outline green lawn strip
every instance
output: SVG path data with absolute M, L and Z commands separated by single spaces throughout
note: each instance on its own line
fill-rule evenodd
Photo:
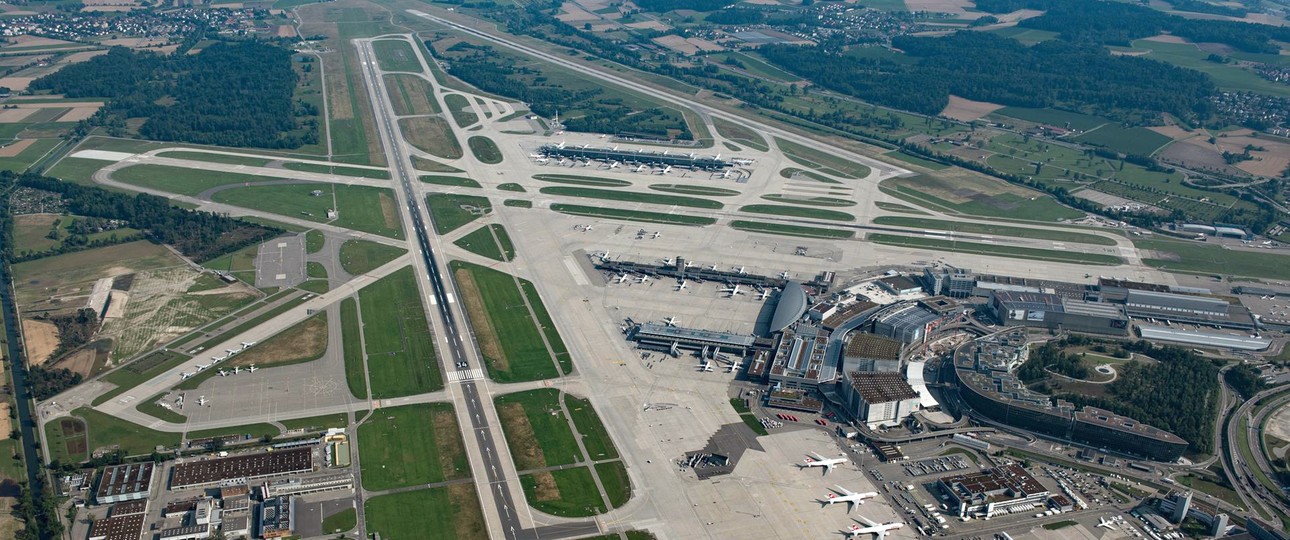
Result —
M 728 401 L 739 414 L 743 422 L 753 431 L 758 435 L 769 435 L 768 431 L 744 403 L 742 399 L 737 398 L 733 398 Z
M 1056 530 L 1072 526 L 1078 525 L 1078 522 L 1071 520 L 1064 520 L 1056 522 L 1045 524 L 1042 527 L 1047 530 Z
M 274 438 L 281 434 L 281 430 L 272 424 L 263 423 L 245 425 L 186 432 L 186 438 L 190 440 L 196 440 L 221 437 L 237 437 L 243 440 Z
M 279 422 L 288 430 L 304 430 L 308 432 L 323 431 L 329 428 L 345 428 L 349 422 L 348 414 L 344 413 L 337 413 L 328 415 L 282 420 Z
M 861 178 L 867 176 L 871 171 L 869 167 L 831 155 L 813 148 L 775 137 L 775 142 L 787 158 L 801 165 L 819 170 L 824 173 L 845 178 Z
M 792 206 L 761 204 L 745 205 L 738 210 L 742 212 L 794 217 L 840 221 L 855 221 L 854 216 L 848 213 L 832 210 Z
M 364 367 L 364 358 L 360 339 L 361 325 L 358 314 L 357 303 L 353 298 L 347 298 L 341 301 L 341 319 L 346 381 L 352 395 L 359 399 L 367 399 L 366 381 Z
M 412 161 L 415 169 L 426 172 L 451 173 L 461 173 L 463 171 L 455 167 L 417 156 L 412 156 Z
M 1134 239 L 1133 243 L 1142 253 L 1144 263 L 1150 266 L 1172 271 L 1203 273 L 1215 275 L 1234 275 L 1272 279 L 1285 279 L 1286 269 L 1290 267 L 1290 256 L 1252 250 L 1226 249 L 1220 246 L 1197 242 L 1166 240 L 1152 240 Z
M 422 403 L 380 409 L 358 428 L 358 438 L 362 460 L 362 480 L 364 489 L 376 491 L 444 481 L 468 477 L 470 473 L 459 437 L 452 406 L 446 403 Z M 451 433 L 456 440 L 438 441 L 437 437 L 442 431 L 436 429 L 436 424 L 446 422 L 452 426 Z M 458 466 L 451 467 L 451 475 L 445 473 L 444 461 L 457 462 L 459 457 L 444 454 L 449 452 L 460 454 Z
M 165 371 L 181 364 L 192 357 L 173 351 L 156 351 L 130 363 L 103 376 L 102 380 L 115 384 L 116 388 L 94 399 L 91 404 L 97 406 L 108 401 Z M 139 363 L 147 360 L 147 367 Z
M 617 508 L 629 501 L 632 495 L 632 487 L 624 464 L 620 461 L 595 464 L 595 471 L 600 480 L 612 507 Z
M 464 128 L 473 125 L 479 121 L 478 115 L 474 111 L 467 98 L 459 94 L 449 94 L 443 97 L 447 108 L 458 126 Z
M 789 179 L 797 179 L 804 178 L 824 183 L 833 184 L 841 184 L 842 182 L 811 171 L 791 167 L 783 169 L 779 172 L 780 176 Z
M 522 193 L 527 191 L 523 186 L 517 183 L 502 183 L 497 186 L 497 189 L 504 191 L 516 192 L 520 192 Z
M 486 540 L 488 536 L 486 525 L 473 484 L 464 483 L 447 486 L 382 495 L 366 499 L 364 511 L 367 531 L 392 540 Z
M 705 186 L 701 186 L 681 184 L 654 184 L 647 187 L 652 190 L 689 195 L 714 196 L 738 196 L 740 192 L 735 190 Z
M 342 268 L 352 275 L 361 275 L 376 269 L 406 253 L 404 249 L 374 242 L 354 239 L 345 241 L 341 246 L 339 252 Z
M 157 157 L 180 159 L 215 163 L 261 167 L 267 166 L 273 160 L 264 158 L 223 154 L 192 151 L 174 150 L 170 151 L 159 152 Z
M 299 295 L 278 305 L 231 329 L 203 342 L 200 347 L 205 350 L 229 340 L 240 334 L 245 332 L 305 302 L 307 295 Z
M 354 529 L 357 524 L 357 512 L 355 508 L 347 508 L 327 517 L 322 520 L 322 531 L 326 534 L 342 533 Z
M 330 283 L 325 279 L 313 279 L 302 282 L 295 287 L 299 289 L 317 294 L 324 294 L 330 291 Z
M 112 173 L 112 179 L 139 187 L 183 195 L 193 196 L 216 187 L 248 183 L 278 181 L 284 180 L 273 177 L 202 170 L 162 165 L 142 164 L 122 168 Z
M 720 209 L 725 205 L 716 201 L 676 195 L 668 195 L 578 187 L 554 186 L 556 187 L 545 187 L 538 190 L 543 194 L 627 202 L 709 209 Z
M 980 254 L 1014 258 L 1098 265 L 1117 265 L 1123 262 L 1119 257 L 1107 255 L 1011 246 L 1006 246 L 929 238 L 875 233 L 871 233 L 866 236 L 868 240 L 879 244 L 928 249 Z
M 503 201 L 503 205 L 507 207 L 522 208 L 532 208 L 532 202 L 527 200 L 508 199 Z
M 520 287 L 530 304 L 537 319 L 538 326 L 545 336 L 564 374 L 572 373 L 573 369 L 571 356 L 552 320 L 533 283 L 527 280 L 519 279 Z
M 1238 422 L 1236 431 L 1238 451 L 1244 463 L 1256 463 L 1249 438 L 1250 431 L 1247 416 L 1241 416 L 1235 420 Z M 1277 482 L 1268 476 L 1266 472 L 1257 467 L 1251 467 L 1250 469 L 1258 482 L 1264 487 L 1270 490 L 1276 490 L 1280 489 Z
M 553 515 L 567 517 L 580 517 L 593 516 L 607 511 L 596 485 L 590 469 L 585 467 L 575 467 L 566 469 L 556 470 L 546 473 L 539 473 L 521 476 L 521 482 L 529 505 L 538 510 Z M 538 500 L 536 475 L 548 474 L 552 477 L 560 495 L 557 500 Z
M 494 399 L 505 435 L 517 468 L 521 470 L 578 463 L 583 461 L 577 443 L 558 402 L 560 390 L 553 388 L 542 388 L 498 396 Z M 531 461 L 525 457 L 532 454 L 526 450 L 534 445 L 541 450 L 541 462 Z M 523 424 L 518 415 L 521 410 L 531 430 L 515 430 Z
M 722 137 L 745 145 L 764 152 L 769 150 L 769 146 L 764 139 L 754 130 L 743 125 L 734 123 L 720 118 L 713 118 L 713 123 L 716 130 Z
M 167 422 L 181 424 L 187 421 L 187 417 L 172 410 L 161 406 L 157 401 L 164 397 L 166 393 L 160 393 L 140 402 L 135 408 L 139 412 L 146 414 Z
M 17 483 L 24 479 L 26 473 L 21 456 L 20 441 L 15 439 L 5 439 L 0 441 L 0 479 L 7 479 Z
M 436 233 L 445 234 L 457 229 L 491 212 L 491 202 L 485 197 L 459 194 L 433 193 L 426 196 L 427 205 L 430 212 Z
M 885 156 L 907 163 L 923 167 L 928 169 L 937 171 L 947 169 L 947 165 L 918 156 L 898 150 L 882 154 Z
M 856 205 L 856 201 L 831 197 L 796 197 L 779 194 L 762 195 L 763 199 L 775 202 L 807 206 L 826 207 L 847 207 Z
M 607 218 L 639 222 L 671 224 L 694 226 L 704 226 L 716 223 L 716 218 L 641 211 L 557 203 L 550 206 L 551 210 L 572 215 Z
M 1245 504 L 1240 498 L 1238 494 L 1230 487 L 1219 484 L 1201 476 L 1188 474 L 1178 477 L 1178 483 L 1189 488 L 1205 493 L 1222 500 L 1238 508 L 1245 508 Z
M 999 225 L 897 216 L 884 216 L 873 219 L 872 223 L 876 225 L 885 225 L 981 234 L 1052 240 L 1058 242 L 1069 242 L 1108 246 L 1116 245 L 1115 240 L 1104 236 L 1078 232 L 1028 228 Z
M 403 233 L 398 217 L 393 191 L 386 188 L 341 184 L 305 183 L 280 185 L 235 187 L 217 192 L 212 197 L 214 201 L 287 216 L 298 217 L 317 222 L 328 222 L 327 210 L 335 208 L 340 216 L 330 223 L 337 226 L 399 239 L 403 239 Z
M 316 279 L 327 278 L 327 272 L 326 267 L 321 263 L 312 261 L 306 262 L 307 277 Z
M 475 157 L 481 162 L 487 164 L 499 164 L 504 160 L 500 150 L 492 140 L 483 136 L 471 136 L 467 142 L 469 147 Z
M 266 346 L 278 340 L 288 340 L 297 338 L 295 332 L 299 332 L 303 326 L 310 323 L 312 319 L 318 318 L 322 320 L 324 324 L 328 321 L 326 311 L 320 311 L 308 317 L 304 320 L 273 336 L 264 341 L 260 346 Z M 207 380 L 218 375 L 219 369 L 207 369 L 183 380 L 172 388 L 182 390 L 194 390 Z M 321 358 L 325 350 L 316 354 L 307 355 L 299 353 L 295 353 L 291 356 L 283 358 L 275 358 L 272 364 L 259 366 L 263 368 L 271 368 L 310 362 Z
M 633 185 L 630 181 L 617 179 L 601 178 L 573 175 L 556 174 L 538 174 L 533 176 L 534 179 L 546 182 L 591 186 L 608 187 L 623 187 Z
M 454 244 L 470 252 L 502 262 L 508 262 L 514 258 L 514 248 L 504 226 L 497 224 L 492 224 L 475 230 L 459 238 Z M 494 233 L 498 238 L 494 241 Z M 503 246 L 498 246 L 499 240 Z
M 86 407 L 73 410 L 72 415 L 86 421 L 89 438 L 89 453 L 98 448 L 116 445 L 129 456 L 151 454 L 157 446 L 174 447 L 180 443 L 180 434 L 155 431 L 105 414 Z
M 897 203 L 885 202 L 880 201 L 873 204 L 880 209 L 888 211 L 908 214 L 929 215 L 927 213 L 905 205 Z
M 596 461 L 617 458 L 619 455 L 604 425 L 589 401 L 566 393 L 565 403 L 577 429 L 583 440 L 584 445 L 591 460 Z
M 442 389 L 443 383 L 431 334 L 412 267 L 405 267 L 365 287 L 359 293 L 363 323 L 362 327 L 368 362 L 368 372 L 373 398 L 388 398 L 419 394 Z
M 453 176 L 439 175 L 422 175 L 418 177 L 421 182 L 440 185 L 459 187 L 481 188 L 482 186 L 476 181 L 470 178 Z
M 535 321 L 525 307 L 525 295 L 511 275 L 500 271 L 460 261 L 452 261 L 449 266 L 458 285 L 481 347 L 490 377 L 501 382 L 514 382 L 552 378 L 560 376 L 542 339 L 543 330 L 554 326 L 537 296 L 530 296 L 528 300 L 541 320 Z M 564 350 L 564 346 L 558 335 L 546 334 L 556 354 Z
M 290 170 L 355 177 L 378 179 L 390 179 L 389 171 L 378 169 L 372 169 L 312 163 L 296 162 L 288 161 L 283 163 L 283 168 Z
M 312 254 L 321 251 L 325 245 L 325 236 L 321 231 L 315 230 L 306 231 L 306 250 L 307 254 Z

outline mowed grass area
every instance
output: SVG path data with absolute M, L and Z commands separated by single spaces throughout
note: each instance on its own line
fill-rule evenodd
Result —
M 611 190 L 580 187 L 552 186 L 539 189 L 542 194 L 598 199 L 625 202 L 708 209 L 721 209 L 724 205 L 717 201 L 684 196 Z
M 421 403 L 380 409 L 358 428 L 363 488 L 370 490 L 383 490 L 470 477 L 470 470 L 452 404 L 445 403 Z
M 857 205 L 855 201 L 833 197 L 825 197 L 821 196 L 811 197 L 796 197 L 779 194 L 762 195 L 763 199 L 781 203 L 809 206 L 826 207 L 847 207 Z
M 434 193 L 426 195 L 426 201 L 433 223 L 436 232 L 441 235 L 455 230 L 487 214 L 492 211 L 491 202 L 485 197 L 468 195 L 441 193 Z
M 553 378 L 572 372 L 572 363 L 568 352 L 541 300 L 530 282 L 516 279 L 509 274 L 481 266 L 453 260 L 450 267 L 460 292 L 491 378 L 501 382 L 515 382 Z M 531 316 L 525 304 L 526 299 L 537 318 Z M 544 334 L 551 348 L 549 352 L 543 341 Z
M 517 470 L 522 471 L 583 462 L 574 434 L 568 423 L 568 418 L 559 405 L 560 390 L 553 388 L 543 388 L 497 396 L 494 400 L 502 427 Z
M 880 209 L 893 212 L 909 214 L 926 215 L 930 214 L 903 204 L 880 201 L 878 201 L 873 204 Z
M 790 167 L 779 170 L 779 176 L 789 179 L 806 179 L 829 184 L 842 184 L 839 180 L 834 179 L 815 172 L 794 167 Z
M 390 179 L 389 173 L 385 170 L 323 164 L 287 161 L 282 164 L 284 169 L 307 172 L 376 179 Z
M 157 446 L 174 447 L 180 443 L 180 433 L 166 433 L 149 429 L 102 413 L 87 407 L 81 407 L 72 412 L 73 416 L 81 418 L 86 422 L 89 441 L 88 451 L 92 452 L 98 448 L 117 445 L 129 456 L 150 454 Z
M 600 479 L 612 507 L 616 508 L 622 506 L 631 498 L 632 488 L 629 477 L 624 464 L 620 460 L 604 463 L 595 464 L 595 472 Z
M 462 483 L 441 487 L 376 496 L 365 500 L 365 520 L 369 533 L 379 533 L 382 538 L 392 540 L 488 540 L 488 534 L 486 525 L 473 484 Z
M 557 516 L 572 517 L 593 516 L 607 511 L 597 489 L 590 469 L 586 467 L 575 467 L 547 472 L 539 472 L 521 476 L 520 480 L 527 500 L 532 507 L 540 511 Z
M 127 268 L 135 272 L 182 265 L 183 261 L 162 246 L 143 240 L 118 245 L 75 252 L 43 258 L 16 264 L 12 268 L 16 299 L 20 307 L 34 315 L 32 308 L 41 309 L 49 303 L 49 297 L 52 291 L 64 291 L 71 287 L 81 287 L 89 290 L 97 279 L 109 274 L 114 267 Z M 48 305 L 49 308 L 60 308 L 65 306 Z
M 443 383 L 430 329 L 421 300 L 412 267 L 405 267 L 373 283 L 359 292 L 364 342 L 369 374 L 372 398 L 388 398 L 412 395 L 443 389 Z
M 455 167 L 424 158 L 414 155 L 411 158 L 414 166 L 417 170 L 427 172 L 460 173 L 463 171 Z
M 589 186 L 606 187 L 625 187 L 633 184 L 629 181 L 619 179 L 601 178 L 576 175 L 559 174 L 537 174 L 532 178 L 542 181 L 547 182 Z
M 112 164 L 112 162 L 85 158 L 64 157 L 52 167 L 45 171 L 45 175 L 69 182 L 84 185 L 95 185 L 92 179 L 95 172 L 102 168 Z
M 415 75 L 385 75 L 386 85 L 395 114 L 400 116 L 436 114 L 441 112 L 440 107 L 434 96 L 433 87 L 425 80 Z
M 508 262 L 514 259 L 514 247 L 505 227 L 497 223 L 480 228 L 459 238 L 454 244 L 470 252 L 502 262 Z
M 373 42 L 373 48 L 376 54 L 378 64 L 382 70 L 419 73 L 423 71 L 422 66 L 411 46 L 408 42 L 401 40 L 378 40 Z
M 1038 239 L 1045 239 L 1060 242 L 1070 242 L 1109 246 L 1117 245 L 1115 240 L 1107 237 L 1083 232 L 1050 230 L 977 223 L 951 221 L 923 218 L 896 216 L 884 216 L 873 219 L 872 224 L 948 231 Z
M 1110 122 L 1107 118 L 1056 109 L 1044 108 L 1005 107 L 994 112 L 994 114 L 1038 124 L 1043 124 L 1084 131 L 1089 130 Z
M 589 400 L 565 393 L 565 404 L 579 433 L 583 439 L 583 443 L 591 460 L 596 461 L 617 458 L 619 455 L 604 425 Z
M 741 193 L 736 190 L 706 186 L 691 185 L 685 184 L 654 184 L 647 187 L 652 190 L 689 195 L 714 196 L 736 196 Z
M 716 223 L 716 218 L 633 210 L 625 210 L 617 208 L 609 208 L 557 203 L 550 206 L 551 210 L 571 215 L 606 218 L 636 222 L 669 224 L 693 226 L 704 226 Z M 529 201 L 517 201 L 525 204 Z
M 893 159 L 914 165 L 920 166 L 932 170 L 937 171 L 949 168 L 947 165 L 912 154 L 898 150 L 882 154 Z
M 157 157 L 191 160 L 215 163 L 261 167 L 268 165 L 272 160 L 265 158 L 194 151 L 176 150 L 172 151 L 158 152 Z
M 940 250 L 1014 258 L 1097 265 L 1117 265 L 1123 262 L 1119 257 L 1104 254 L 1064 251 L 959 241 L 944 239 L 875 233 L 869 233 L 867 239 L 878 244 L 934 250 Z
M 713 123 L 718 134 L 724 138 L 764 152 L 769 150 L 769 146 L 764 138 L 755 131 L 741 124 L 737 124 L 720 118 L 713 118 Z
M 162 165 L 142 164 L 123 168 L 112 173 L 112 179 L 143 188 L 190 196 L 199 194 L 206 190 L 223 186 L 260 182 L 283 181 L 279 178 L 256 175 L 228 173 Z
M 1157 150 L 1170 143 L 1173 139 L 1149 129 L 1140 127 L 1127 128 L 1111 124 L 1106 124 L 1080 135 L 1074 139 L 1083 143 L 1100 146 L 1129 154 L 1144 156 L 1150 156 Z
M 848 213 L 834 210 L 796 206 L 761 204 L 745 205 L 738 210 L 742 212 L 805 218 L 841 221 L 855 221 L 854 216 Z
M 413 117 L 399 119 L 399 128 L 406 141 L 418 149 L 444 159 L 457 159 L 463 156 L 462 149 L 446 120 L 438 117 Z
M 338 211 L 338 218 L 330 223 L 337 226 L 399 239 L 404 238 L 393 191 L 385 188 L 340 184 L 305 183 L 282 185 L 239 187 L 219 191 L 212 197 L 214 201 L 319 222 L 327 222 L 327 210 L 334 208 Z
M 1140 250 L 1145 264 L 1170 271 L 1201 273 L 1216 275 L 1231 275 L 1284 280 L 1290 267 L 1290 256 L 1254 250 L 1225 249 L 1220 246 L 1188 241 L 1134 239 L 1133 244 Z
M 364 240 L 348 240 L 341 245 L 339 253 L 343 270 L 353 275 L 360 275 L 371 271 L 385 264 L 406 253 L 404 249 Z
M 1012 219 L 1049 222 L 1082 217 L 1084 213 L 1059 204 L 1046 194 L 1007 184 L 1000 181 L 968 174 L 947 175 L 943 176 L 922 175 L 888 179 L 880 183 L 880 188 L 883 192 L 918 206 L 946 212 Z
M 353 508 L 348 508 L 327 517 L 322 520 L 322 529 L 324 533 L 341 533 L 353 529 L 357 524 L 357 511 Z
M 363 347 L 360 334 L 362 330 L 361 322 L 359 318 L 357 301 L 352 298 L 347 298 L 342 301 L 340 308 L 341 312 L 342 336 L 346 382 L 351 394 L 358 399 L 367 399 L 367 394 Z
M 459 127 L 465 128 L 478 122 L 479 119 L 468 99 L 460 94 L 449 94 L 444 97 L 445 105 Z
M 476 181 L 468 177 L 464 177 L 441 175 L 422 175 L 418 177 L 420 181 L 431 184 L 458 187 L 482 188 L 482 186 Z
M 485 164 L 499 164 L 504 160 L 500 150 L 492 139 L 482 136 L 472 136 L 467 141 L 468 146 L 476 159 Z
M 854 237 L 853 231 L 815 227 L 741 220 L 734 220 L 729 224 L 733 229 L 745 231 L 779 235 L 812 238 L 847 239 Z
M 840 158 L 804 145 L 778 138 L 774 141 L 787 158 L 799 164 L 838 177 L 855 179 L 864 177 L 870 174 L 871 169 L 864 165 Z

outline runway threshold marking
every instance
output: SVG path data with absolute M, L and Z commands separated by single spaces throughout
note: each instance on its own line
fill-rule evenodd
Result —
M 482 379 L 484 376 L 483 370 L 477 368 L 475 369 L 451 371 L 447 373 L 448 382 L 458 382 L 470 380 Z

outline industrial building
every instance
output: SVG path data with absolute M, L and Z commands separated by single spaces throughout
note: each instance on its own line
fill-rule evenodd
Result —
M 817 390 L 820 385 L 831 383 L 837 378 L 837 368 L 827 361 L 826 355 L 830 331 L 817 325 L 800 322 L 783 329 L 779 334 L 767 376 L 768 382 L 778 390 L 798 390 L 807 392 Z
M 842 386 L 842 395 L 849 415 L 872 428 L 887 425 L 898 425 L 919 408 L 919 396 L 898 372 L 848 372 Z
M 547 144 L 538 148 L 538 153 L 546 157 L 601 161 L 607 163 L 616 162 L 628 164 L 641 164 L 650 166 L 683 168 L 701 170 L 722 170 L 731 166 L 730 162 L 721 159 L 717 156 L 701 156 L 691 153 L 674 153 L 667 151 L 660 152 L 642 149 L 631 150 L 614 148 L 602 148 L 585 146 L 568 146 Z
M 242 484 L 252 479 L 264 478 L 313 471 L 313 448 L 306 446 L 268 452 L 258 452 L 223 458 L 198 460 L 174 465 L 171 478 L 171 489 L 176 489 L 224 484 Z
M 901 341 L 878 335 L 860 332 L 853 332 L 850 337 L 843 352 L 843 372 L 859 371 L 864 372 L 896 372 L 900 370 L 903 357 L 904 345 Z
M 992 294 L 990 306 L 998 320 L 1005 325 L 1016 325 L 1047 328 L 1053 330 L 1119 336 L 1127 336 L 1129 332 L 1129 317 L 1123 306 L 1072 299 L 1048 293 L 1017 292 L 1006 290 L 994 290 Z
M 1020 465 L 1012 464 L 968 474 L 948 476 L 937 480 L 937 486 L 952 500 L 951 509 L 960 517 L 992 517 L 1042 508 L 1051 493 Z
M 265 484 L 263 492 L 267 497 L 272 497 L 302 495 L 337 490 L 352 490 L 354 486 L 353 474 L 348 473 L 340 473 L 306 477 L 293 477 L 270 480 Z
M 900 275 L 894 275 L 880 278 L 875 282 L 882 288 L 895 295 L 900 296 L 920 293 L 924 287 L 914 280 L 908 277 Z
M 95 492 L 95 500 L 100 504 L 107 504 L 146 498 L 150 496 L 156 466 L 151 461 L 142 463 L 125 464 L 106 467 L 100 476 L 98 488 Z
M 1195 294 L 1180 294 L 1176 288 L 1166 291 L 1106 286 L 1101 286 L 1099 291 L 1100 299 L 1104 302 L 1124 305 L 1129 315 L 1139 319 L 1156 320 L 1242 330 L 1247 331 L 1256 329 L 1257 323 L 1248 309 L 1238 304 L 1232 304 L 1223 299 Z
M 269 498 L 262 502 L 260 507 L 258 524 L 259 524 L 258 536 L 265 539 L 280 538 L 291 536 L 294 529 L 294 499 L 283 496 Z
M 103 519 L 95 520 L 91 526 L 88 536 L 88 540 L 139 540 L 143 531 L 146 515 L 141 513 L 127 515 L 113 516 Z
M 756 341 L 754 336 L 664 325 L 652 323 L 642 323 L 629 332 L 629 339 L 636 341 L 641 348 L 665 351 L 675 356 L 679 354 L 679 350 L 705 351 L 712 350 L 742 355 L 746 355 Z

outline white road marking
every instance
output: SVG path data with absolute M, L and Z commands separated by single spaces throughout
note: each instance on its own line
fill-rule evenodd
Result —
M 469 370 L 461 370 L 451 371 L 447 373 L 447 378 L 449 382 L 456 382 L 479 379 L 483 379 L 484 375 L 482 369 L 471 369 Z

